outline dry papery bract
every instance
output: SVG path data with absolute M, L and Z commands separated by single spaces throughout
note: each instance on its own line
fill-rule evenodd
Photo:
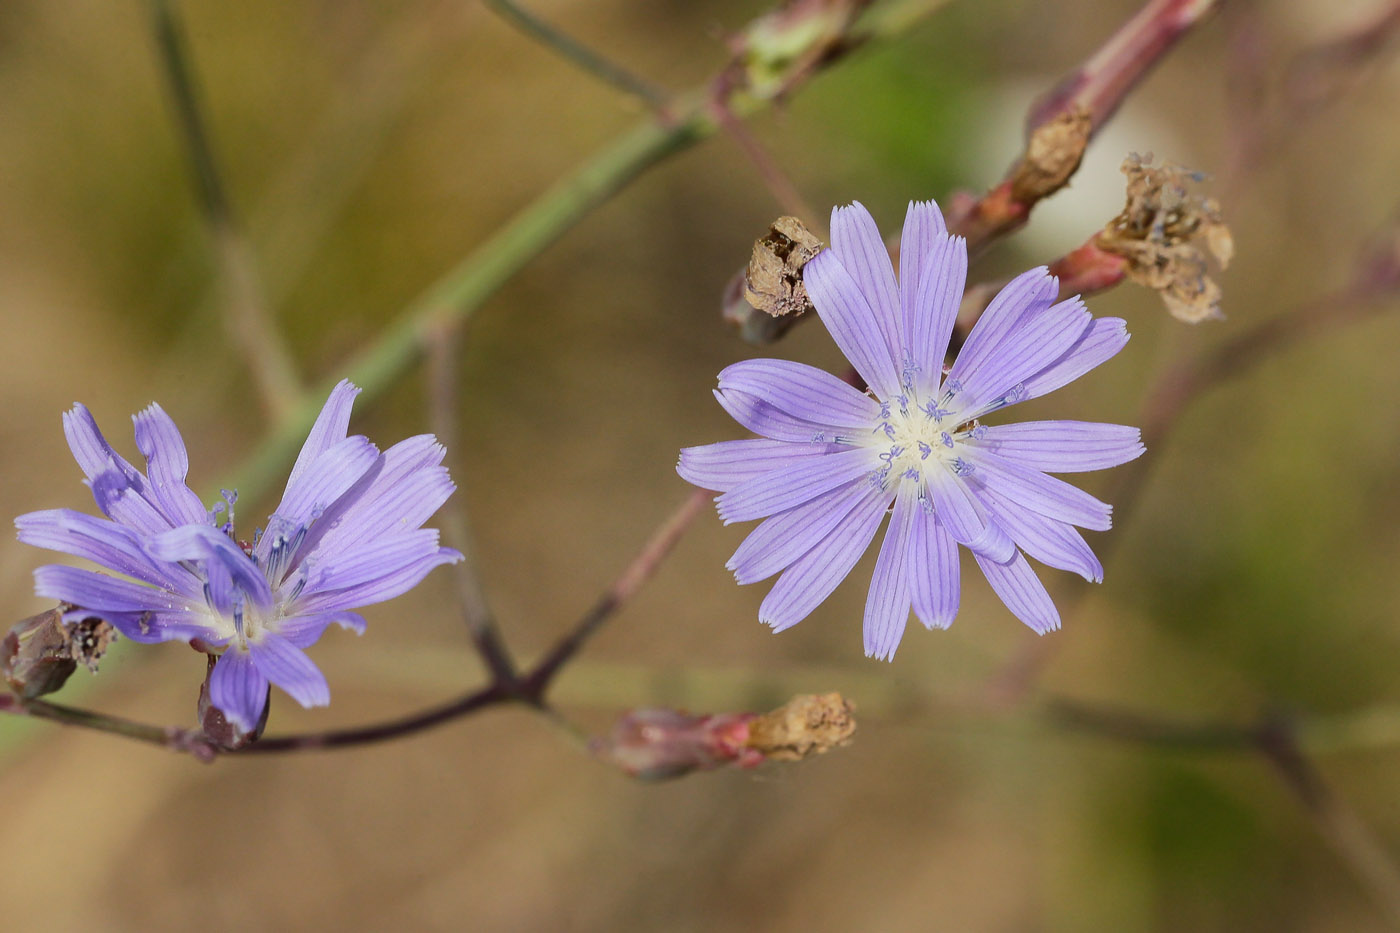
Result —
M 1128 262 L 1127 274 L 1133 281 L 1159 292 L 1171 314 L 1188 323 L 1223 317 L 1219 308 L 1221 289 L 1208 275 L 1207 253 L 1223 271 L 1233 255 L 1233 240 L 1215 199 L 1189 193 L 1186 183 L 1203 181 L 1206 176 L 1174 165 L 1153 166 L 1151 155 L 1130 154 L 1121 167 L 1127 178 L 1127 204 L 1094 240 L 1100 248 L 1123 258 Z

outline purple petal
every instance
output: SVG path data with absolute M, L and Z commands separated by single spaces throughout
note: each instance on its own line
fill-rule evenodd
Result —
M 895 502 L 891 518 L 879 553 L 867 598 L 863 624 L 864 647 L 866 656 L 881 660 L 892 661 L 908 620 L 911 607 L 910 575 L 910 545 L 914 510 L 920 509 L 919 500 L 911 484 L 903 484 Z
M 1025 508 L 999 494 L 994 488 L 984 488 L 978 492 L 995 517 L 996 523 L 1006 528 L 1016 544 L 1030 556 L 1051 567 L 1077 573 L 1090 582 L 1099 583 L 1104 578 L 1102 565 L 1077 530 L 1069 524 L 1048 518 Z
M 355 546 L 337 550 L 310 564 L 303 593 L 311 593 L 357 586 L 394 574 L 429 557 L 439 554 L 439 534 L 437 530 L 419 528 L 403 534 L 367 539 Z
M 880 407 L 873 399 L 825 371 L 798 362 L 770 359 L 756 359 L 733 364 L 719 373 L 719 389 L 737 390 L 751 395 L 784 412 L 809 422 L 867 430 L 879 419 Z
M 724 492 L 745 481 L 775 470 L 843 449 L 835 444 L 806 444 L 757 438 L 726 441 L 681 450 L 677 470 L 681 477 L 700 488 Z
M 361 390 L 347 380 L 342 380 L 332 391 L 314 423 L 291 471 L 287 485 L 289 489 L 295 485 L 316 460 L 332 447 L 346 439 L 353 402 Z
M 910 344 L 909 350 L 916 371 L 914 381 L 921 394 L 927 396 L 936 389 L 942 377 L 945 358 L 965 287 L 968 260 L 966 242 L 962 237 L 939 237 L 930 249 L 919 272 L 918 291 L 913 293 L 909 284 L 902 290 L 909 322 L 906 326 Z
M 361 635 L 366 627 L 366 620 L 357 613 L 344 610 L 332 610 L 330 611 L 289 617 L 279 620 L 276 624 L 275 632 L 296 647 L 304 649 L 317 642 L 328 625 L 334 624 Z
M 104 514 L 140 532 L 157 533 L 171 528 L 171 522 L 148 497 L 146 480 L 140 472 L 113 449 L 102 434 L 89 411 L 80 403 L 63 415 L 64 432 L 75 459 L 93 488 L 94 497 Z
M 284 638 L 269 633 L 247 644 L 251 660 L 261 674 L 290 695 L 304 708 L 327 706 L 330 698 L 328 685 L 323 674 L 303 652 Z
M 880 399 L 889 399 L 898 395 L 900 390 L 899 367 L 867 298 L 833 250 L 824 250 L 806 264 L 803 271 L 803 279 L 816 311 L 838 346 L 857 371 Z
M 725 524 L 766 517 L 806 503 L 822 494 L 872 472 L 879 463 L 877 451 L 866 448 L 854 448 L 774 471 L 740 484 L 716 498 L 716 507 Z
M 206 608 L 201 601 L 197 603 L 169 591 L 78 568 L 62 565 L 44 565 L 34 570 L 35 592 L 39 596 L 72 603 L 77 606 L 99 612 L 105 610 L 133 612 L 158 611 L 203 612 Z
M 955 540 L 965 545 L 978 541 L 986 536 L 987 516 L 985 510 L 965 482 L 945 469 L 935 467 L 926 472 L 928 490 L 934 504 L 935 510 L 944 527 L 950 532 Z
M 785 411 L 749 393 L 732 389 L 716 389 L 713 394 L 721 406 L 741 425 L 767 438 L 792 443 L 830 443 L 840 437 L 848 437 L 854 433 L 851 428 L 825 422 L 813 422 Z
M 1077 298 L 1054 305 L 1042 312 L 1028 312 L 1015 330 L 988 352 L 980 366 L 964 374 L 954 407 L 959 411 L 959 420 L 967 420 L 1020 400 L 1025 390 L 1020 384 L 1058 359 L 1082 337 L 1093 319 Z
M 786 568 L 824 540 L 852 509 L 873 505 L 882 498 L 888 504 L 889 493 L 860 479 L 829 492 L 805 504 L 775 515 L 765 520 L 751 532 L 726 564 L 741 585 L 758 582 Z
M 949 373 L 948 379 L 963 382 L 980 370 L 993 350 L 1015 330 L 1027 315 L 1043 312 L 1053 303 L 1058 292 L 1057 280 L 1048 274 L 1046 267 L 1037 267 L 1017 276 L 997 294 L 974 326 Z
M 957 544 L 932 509 L 925 508 L 922 501 L 911 519 L 910 555 L 910 591 L 914 611 L 927 628 L 948 629 L 957 613 L 960 600 L 960 570 Z
M 246 651 L 231 647 L 218 658 L 209 680 L 209 701 L 225 714 L 226 718 L 244 732 L 252 732 L 260 721 L 268 699 L 268 679 L 259 669 Z
M 183 566 L 152 560 L 142 549 L 139 537 L 125 525 L 66 509 L 35 511 L 15 519 L 19 541 L 86 559 L 114 571 L 163 588 L 175 590 L 187 596 L 196 596 L 201 592 L 202 582 Z
M 97 614 L 111 623 L 126 638 L 138 643 L 150 644 L 174 641 L 189 642 L 197 638 L 215 648 L 226 643 L 232 637 L 232 625 L 226 634 L 213 627 L 208 615 L 174 612 L 156 611 L 126 612 L 101 609 Z M 94 614 L 88 610 L 84 609 L 73 612 L 73 618 L 79 618 L 84 614 Z
M 902 319 L 899 292 L 889 254 L 873 217 L 858 201 L 849 206 L 833 208 L 831 219 L 831 250 L 854 280 L 875 315 L 875 323 L 883 335 L 890 358 L 897 362 L 902 358 Z
M 1024 380 L 1025 400 L 1044 395 L 1077 379 L 1115 355 L 1125 346 L 1129 338 L 1124 320 L 1117 318 L 1097 318 L 1080 340 L 1058 360 L 1036 375 Z
M 1012 613 L 1040 635 L 1060 629 L 1060 617 L 1053 602 L 1023 555 L 1018 553 L 1009 561 L 1002 564 L 976 555 L 978 564 L 997 595 Z
M 978 482 L 1026 508 L 1050 518 L 1093 530 L 1107 530 L 1111 525 L 1112 506 L 1063 481 L 1010 462 L 988 452 L 966 447 L 966 459 L 973 465 Z
M 208 512 L 197 496 L 186 484 L 189 465 L 187 452 L 179 431 L 172 419 L 155 403 L 133 417 L 136 443 L 146 460 L 150 491 L 156 503 L 172 525 L 208 522 Z
M 1120 425 L 1073 421 L 1039 421 L 988 426 L 968 443 L 995 453 L 1004 459 L 1030 469 L 1048 472 L 1080 472 L 1109 468 L 1135 459 L 1145 451 L 1138 428 Z
M 273 604 L 272 592 L 265 574 L 242 549 L 239 545 L 220 530 L 208 525 L 187 525 L 153 537 L 146 542 L 146 551 L 155 558 L 166 561 L 202 561 L 212 584 L 215 565 L 227 572 L 235 585 L 249 597 L 254 604 L 267 611 Z M 213 604 L 221 610 L 225 608 L 219 600 Z
M 385 485 L 383 473 L 371 484 L 370 488 L 350 509 L 337 518 L 314 553 L 324 555 L 349 546 L 359 541 L 385 536 L 395 536 L 418 529 L 439 509 L 455 489 L 446 468 L 438 466 L 423 469 L 411 475 L 400 478 L 391 485 Z
M 332 590 L 324 590 L 301 594 L 294 603 L 297 614 L 306 614 L 373 605 L 399 596 L 416 586 L 430 571 L 439 566 L 458 562 L 463 559 L 461 553 L 448 548 L 439 548 L 433 552 L 358 585 Z
M 760 605 L 759 619 L 779 632 L 798 623 L 813 611 L 849 573 L 869 545 L 886 511 L 882 501 L 862 503 L 845 517 L 825 540 L 809 551 L 785 571 Z
M 375 467 L 381 455 L 378 449 L 366 438 L 358 435 L 340 440 L 325 450 L 290 481 L 257 549 L 257 557 L 264 561 L 279 538 L 279 528 L 285 527 L 289 531 L 306 526 L 314 516 L 328 508 L 368 472 Z

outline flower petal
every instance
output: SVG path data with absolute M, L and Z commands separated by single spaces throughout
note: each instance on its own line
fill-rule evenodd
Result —
M 151 499 L 145 477 L 131 464 L 114 451 L 100 431 L 92 415 L 83 405 L 78 404 L 63 415 L 64 432 L 74 457 L 92 487 L 95 500 L 105 515 L 139 532 L 157 533 L 171 528 L 171 521 Z
M 965 457 L 973 466 L 978 483 L 994 490 L 1023 507 L 1050 518 L 1093 530 L 1106 530 L 1111 527 L 1112 507 L 1074 486 L 1038 471 L 1025 468 L 986 451 L 965 447 Z
M 1010 561 L 1000 563 L 975 555 L 978 564 L 997 595 L 1014 615 L 1039 634 L 1043 634 L 1060 629 L 1060 619 L 1058 611 L 1043 585 L 1030 567 L 1024 556 L 1018 552 Z
M 27 544 L 65 553 L 91 561 L 111 570 L 151 584 L 175 590 L 189 597 L 200 595 L 201 581 L 187 569 L 177 564 L 154 560 L 146 554 L 136 533 L 124 525 L 68 509 L 54 509 L 28 513 L 15 519 L 19 540 Z
M 865 608 L 863 626 L 865 656 L 892 662 L 906 626 L 911 607 L 910 576 L 910 551 L 913 511 L 920 508 L 919 500 L 911 483 L 903 483 L 894 503 L 892 514 L 877 560 Z
M 938 238 L 930 249 L 920 270 L 916 294 L 910 292 L 911 286 L 905 284 L 903 294 L 908 318 L 909 350 L 915 370 L 913 382 L 922 396 L 929 396 L 938 386 L 943 374 L 943 366 L 965 286 L 968 261 L 966 242 L 962 237 L 943 236 Z
M 830 443 L 842 437 L 850 437 L 854 432 L 852 428 L 825 422 L 814 422 L 783 410 L 750 393 L 732 389 L 716 389 L 713 394 L 721 406 L 741 425 L 767 438 L 792 443 Z
M 921 500 L 910 521 L 910 592 L 914 611 L 927 628 L 948 629 L 957 613 L 960 600 L 960 574 L 958 546 L 932 508 L 926 507 L 927 500 Z
M 439 566 L 458 562 L 463 559 L 461 553 L 449 548 L 438 548 L 390 571 L 359 584 L 337 589 L 303 593 L 294 601 L 297 614 L 305 614 L 368 606 L 394 598 L 413 588 L 432 570 Z
M 965 372 L 953 406 L 959 412 L 958 420 L 965 421 L 1020 400 L 1025 392 L 1023 381 L 1047 367 L 1073 346 L 1086 331 L 1092 319 L 1078 298 L 1055 304 L 1043 312 L 1028 312 L 1016 328 L 988 352 L 979 369 Z
M 925 473 L 929 492 L 941 522 L 957 542 L 994 560 L 1006 560 L 1014 550 L 1014 544 L 1007 533 L 992 520 L 971 484 L 946 469 L 935 468 Z
M 982 368 L 993 350 L 1015 330 L 1026 316 L 1042 312 L 1050 307 L 1058 293 L 1058 280 L 1042 266 L 1027 271 L 1017 276 L 996 295 L 974 326 L 951 369 L 948 376 L 948 381 L 963 382 Z
M 725 524 L 767 517 L 810 501 L 820 495 L 872 472 L 879 463 L 877 451 L 867 448 L 853 448 L 768 473 L 740 484 L 716 498 L 716 507 Z
M 817 312 L 835 342 L 856 370 L 881 399 L 891 399 L 900 393 L 899 364 L 891 353 L 885 334 L 869 301 L 833 250 L 823 250 L 803 267 L 803 280 Z
M 719 389 L 745 392 L 782 411 L 812 423 L 836 425 L 867 431 L 878 419 L 881 407 L 873 399 L 825 371 L 797 362 L 772 359 L 755 359 L 733 364 L 719 373 Z
M 204 606 L 163 589 L 65 565 L 44 565 L 34 570 L 35 592 L 39 596 L 71 603 L 79 607 L 100 613 L 105 610 L 134 612 L 159 611 L 189 611 L 204 610 Z
M 744 481 L 799 462 L 844 449 L 834 444 L 799 443 L 760 438 L 721 441 L 719 443 L 681 449 L 677 471 L 682 478 L 699 487 L 719 492 L 725 492 Z
M 279 620 L 276 625 L 275 632 L 296 647 L 304 649 L 318 641 L 326 628 L 332 624 L 362 635 L 366 628 L 366 620 L 357 613 L 344 610 L 332 610 L 330 611 L 293 616 Z
M 898 363 L 903 356 L 902 319 L 899 291 L 890 257 L 875 221 L 867 209 L 857 201 L 848 206 L 833 208 L 831 219 L 831 250 L 854 280 L 874 313 L 876 323 L 883 335 L 890 358 Z
M 208 522 L 208 512 L 197 496 L 186 484 L 189 465 L 187 452 L 178 428 L 168 414 L 155 403 L 133 417 L 136 445 L 146 459 L 150 492 L 159 508 L 172 525 Z
M 828 537 L 785 570 L 761 604 L 759 611 L 759 620 L 773 627 L 774 631 L 781 631 L 800 622 L 825 600 L 850 571 L 869 545 L 885 513 L 882 496 L 880 500 L 860 502 L 832 531 Z
M 291 488 L 301 477 L 327 450 L 346 439 L 353 402 L 361 390 L 348 380 L 343 380 L 333 388 L 309 433 L 290 472 L 287 487 Z
M 1141 442 L 1139 429 L 1130 426 L 1076 421 L 1036 421 L 984 427 L 968 443 L 995 453 L 1004 459 L 1030 469 L 1048 472 L 1077 472 L 1099 470 L 1119 465 L 1140 457 L 1145 450 Z
M 436 529 L 420 528 L 403 534 L 365 539 L 356 546 L 338 549 L 309 564 L 303 594 L 357 586 L 395 574 L 408 567 L 439 553 L 439 534 Z
M 290 535 L 310 524 L 312 519 L 331 506 L 374 467 L 382 454 L 366 437 L 358 435 L 346 438 L 332 445 L 289 481 L 281 501 L 277 507 L 257 548 L 257 557 L 264 561 L 283 534 Z
M 227 719 L 246 734 L 255 730 L 267 705 L 269 688 L 268 679 L 256 665 L 246 651 L 231 647 L 220 656 L 209 678 L 209 696 L 211 704 L 223 712 Z
M 1025 400 L 1042 396 L 1077 379 L 1115 355 L 1125 346 L 1129 338 L 1124 320 L 1117 318 L 1097 318 L 1079 341 L 1058 360 L 1036 375 L 1024 380 Z
M 767 518 L 749 534 L 726 564 L 741 585 L 760 581 L 786 568 L 823 541 L 849 512 L 868 500 L 872 503 L 881 498 L 888 500 L 888 493 L 862 480 L 855 480 L 804 504 Z
M 255 605 L 268 612 L 273 604 L 272 592 L 264 573 L 243 550 L 240 546 L 220 530 L 208 525 L 186 525 L 146 540 L 145 548 L 151 556 L 164 561 L 201 561 L 212 579 L 215 564 L 227 572 L 235 586 L 247 595 Z M 213 604 L 222 610 L 226 608 L 216 599 Z
M 305 653 L 285 639 L 269 632 L 257 640 L 249 642 L 248 649 L 251 660 L 261 674 L 293 697 L 303 708 L 327 706 L 330 698 L 328 685 L 323 674 Z
M 1018 546 L 1030 556 L 1051 567 L 1077 573 L 1090 582 L 1099 583 L 1104 578 L 1102 565 L 1077 530 L 1067 523 L 1051 519 L 1023 507 L 1001 495 L 993 488 L 979 489 L 979 494 L 994 516 L 997 524 L 1005 528 Z

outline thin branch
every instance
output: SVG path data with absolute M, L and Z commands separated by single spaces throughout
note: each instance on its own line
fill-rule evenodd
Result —
M 520 30 L 584 71 L 623 92 L 641 100 L 657 113 L 664 113 L 667 102 L 667 94 L 653 84 L 603 56 L 558 28 L 553 26 L 511 0 L 482 0 L 487 7 Z
M 712 492 L 697 489 L 692 492 L 682 504 L 657 530 L 614 583 L 594 605 L 537 665 L 524 680 L 522 691 L 526 697 L 542 698 L 559 671 L 601 627 L 646 581 L 669 553 L 701 510 L 711 501 Z
M 98 731 L 179 752 L 190 754 L 203 761 L 212 761 L 218 751 L 198 730 L 154 726 L 100 713 L 49 702 L 41 699 L 22 700 L 8 692 L 0 691 L 0 712 L 44 719 L 62 724 Z
M 433 707 L 392 720 L 339 730 L 268 737 L 263 738 L 231 754 L 243 755 L 343 748 L 377 743 L 409 736 L 516 698 L 509 689 L 494 684 Z
M 464 559 L 452 568 L 457 585 L 465 620 L 474 645 L 491 675 L 493 683 L 505 685 L 516 683 L 516 667 L 500 634 L 482 585 L 462 488 L 463 472 L 459 467 L 456 471 L 458 489 L 439 514 L 446 539 L 463 554 Z M 439 440 L 449 452 L 462 450 L 458 442 L 457 365 L 460 337 L 455 331 L 446 335 L 429 350 L 428 361 L 430 423 Z
M 1290 725 L 1282 721 L 1276 721 L 1260 731 L 1258 747 L 1287 787 L 1292 791 L 1318 831 L 1395 925 L 1400 926 L 1400 869 L 1370 829 L 1347 803 L 1330 788 L 1316 767 L 1302 750 Z
M 291 355 L 276 333 L 262 290 L 251 247 L 236 220 L 221 177 L 205 123 L 181 25 L 173 0 L 149 0 L 153 31 L 162 69 L 169 87 L 180 132 L 196 183 L 199 203 L 214 244 L 226 304 L 226 326 L 242 353 L 269 413 L 278 421 L 288 416 L 302 392 Z
M 1067 184 L 1079 164 L 1077 154 L 1070 165 L 1039 179 L 1037 144 L 1061 122 L 1071 128 L 1077 116 L 1087 124 L 1080 132 L 1079 154 L 1117 110 L 1127 96 L 1183 36 L 1221 5 L 1224 0 L 1150 0 L 1082 65 L 1031 106 L 1026 119 L 1028 142 L 1025 154 L 1011 167 L 1003 181 L 981 198 L 950 201 L 948 229 L 967 238 L 969 251 L 975 253 L 991 240 L 1023 226 L 1035 204 Z M 1075 141 L 1072 135 L 1060 145 Z

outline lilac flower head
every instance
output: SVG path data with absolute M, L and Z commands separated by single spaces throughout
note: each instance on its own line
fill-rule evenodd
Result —
M 1128 341 L 1124 320 L 1091 317 L 1078 297 L 1056 303 L 1058 283 L 1042 266 L 1014 278 L 989 304 L 950 369 L 943 368 L 967 275 L 966 241 L 948 234 L 936 203 L 910 203 L 903 229 L 898 280 L 872 216 L 858 203 L 832 211 L 831 245 L 805 265 L 804 282 L 820 319 L 870 390 L 864 394 L 836 377 L 804 364 L 767 358 L 736 363 L 720 373 L 716 399 L 742 425 L 762 437 L 682 449 L 677 471 L 697 486 L 718 491 L 717 510 L 726 523 L 763 519 L 726 564 L 742 585 L 782 573 L 760 607 L 760 619 L 778 631 L 793 626 L 813 611 L 851 571 L 889 511 L 890 520 L 877 561 L 863 619 L 866 655 L 892 660 L 912 609 L 927 628 L 949 627 L 960 600 L 959 544 L 968 549 L 1007 609 L 1040 634 L 1059 628 L 1059 614 L 1025 556 L 1099 583 L 1103 568 L 1075 528 L 1109 529 L 1111 506 L 1046 473 L 1103 469 L 1134 459 L 1144 451 L 1136 428 L 1071 421 L 1045 421 L 989 426 L 980 422 L 987 415 L 1062 387 L 1115 355 Z
M 212 652 L 222 649 L 209 681 L 210 699 L 241 730 L 252 733 L 266 706 L 269 682 L 279 686 L 305 707 L 327 705 L 330 693 L 324 676 L 304 652 L 331 623 L 362 633 L 366 621 L 352 610 L 402 595 L 436 566 L 461 560 L 459 552 L 438 546 L 438 531 L 421 527 L 455 488 L 441 462 L 445 451 L 430 434 L 409 438 L 381 452 L 363 436 L 346 436 L 357 387 L 343 380 L 331 393 L 300 452 L 277 510 L 249 545 L 233 536 L 233 493 L 208 510 L 185 483 L 189 460 L 180 433 L 168 415 L 156 404 L 134 416 L 136 442 L 148 465 L 144 475 L 111 448 L 86 408 L 79 404 L 63 416 L 67 440 L 105 519 L 66 509 L 33 512 L 16 518 L 20 541 L 88 559 L 129 579 L 62 565 L 48 565 L 35 570 L 36 592 L 109 620 L 125 636 L 137 642 L 185 641 Z

